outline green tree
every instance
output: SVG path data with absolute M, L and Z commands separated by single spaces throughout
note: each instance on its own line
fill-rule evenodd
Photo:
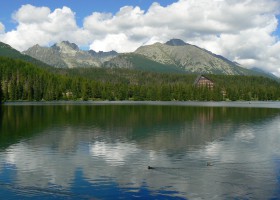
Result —
M 0 105 L 2 103 L 3 99 L 3 93 L 2 88 L 2 84 L 1 81 L 2 83 L 1 78 L 0 76 Z M 1 108 L 0 107 L 0 109 L 1 109 Z
M 252 76 L 209 75 L 209 78 L 214 81 L 215 85 L 213 89 L 205 88 L 200 88 L 193 85 L 196 75 L 188 74 L 175 74 L 159 73 L 138 71 L 127 69 L 107 69 L 85 68 L 71 69 L 41 68 L 29 63 L 18 60 L 0 57 L 0 76 L 1 88 L 0 93 L 2 101 L 11 100 L 27 100 L 34 101 L 47 100 L 78 99 L 125 100 L 163 100 L 167 101 L 174 100 L 186 101 L 191 100 L 211 101 L 232 100 L 280 100 L 280 86 L 279 82 L 268 78 Z
M 89 83 L 87 82 L 83 82 L 81 90 L 83 91 L 81 91 L 82 95 L 82 99 L 85 101 L 86 101 L 90 98 L 91 92 L 89 85 Z

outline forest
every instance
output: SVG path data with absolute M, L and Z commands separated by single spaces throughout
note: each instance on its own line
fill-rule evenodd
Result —
M 156 72 L 138 71 L 127 69 L 105 68 L 89 68 L 61 69 L 49 67 L 38 67 L 31 63 L 4 57 L 0 57 L 0 97 L 1 101 L 43 101 L 66 100 L 92 100 L 96 101 L 101 100 L 105 100 L 114 101 L 118 100 L 145 101 L 222 101 L 226 100 L 233 101 L 239 100 L 250 101 L 257 100 L 261 101 L 276 100 L 280 100 L 280 83 L 269 78 L 254 76 L 205 75 L 215 83 L 214 88 L 200 87 L 195 86 L 194 82 L 197 76 L 196 74 L 157 73 Z

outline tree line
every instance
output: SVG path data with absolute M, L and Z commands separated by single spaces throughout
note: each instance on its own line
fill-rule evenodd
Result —
M 197 87 L 193 84 L 197 75 L 191 74 L 169 74 L 150 72 L 138 71 L 126 69 L 107 69 L 87 68 L 71 69 L 41 68 L 27 62 L 8 58 L 0 57 L 0 97 L 2 101 L 38 101 L 69 100 L 107 100 L 111 101 L 120 100 L 149 101 L 193 101 L 197 100 L 201 101 L 244 100 L 248 101 L 255 100 L 280 100 L 280 84 L 276 81 L 264 77 L 244 76 L 208 75 L 209 78 L 214 81 L 215 85 L 213 89 L 205 87 Z

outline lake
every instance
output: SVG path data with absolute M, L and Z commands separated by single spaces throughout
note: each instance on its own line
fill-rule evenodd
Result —
M 207 102 L 203 103 L 197 102 L 102 102 L 96 103 L 90 102 L 78 103 L 53 102 L 49 103 L 18 103 L 6 104 L 0 108 L 0 193 L 2 199 L 280 199 L 280 102 L 275 102 Z

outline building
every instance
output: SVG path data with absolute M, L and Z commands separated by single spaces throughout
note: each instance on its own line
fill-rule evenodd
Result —
M 201 75 L 199 75 L 196 79 L 194 83 L 195 86 L 200 87 L 208 87 L 209 89 L 213 89 L 214 85 L 214 82 L 205 76 Z

